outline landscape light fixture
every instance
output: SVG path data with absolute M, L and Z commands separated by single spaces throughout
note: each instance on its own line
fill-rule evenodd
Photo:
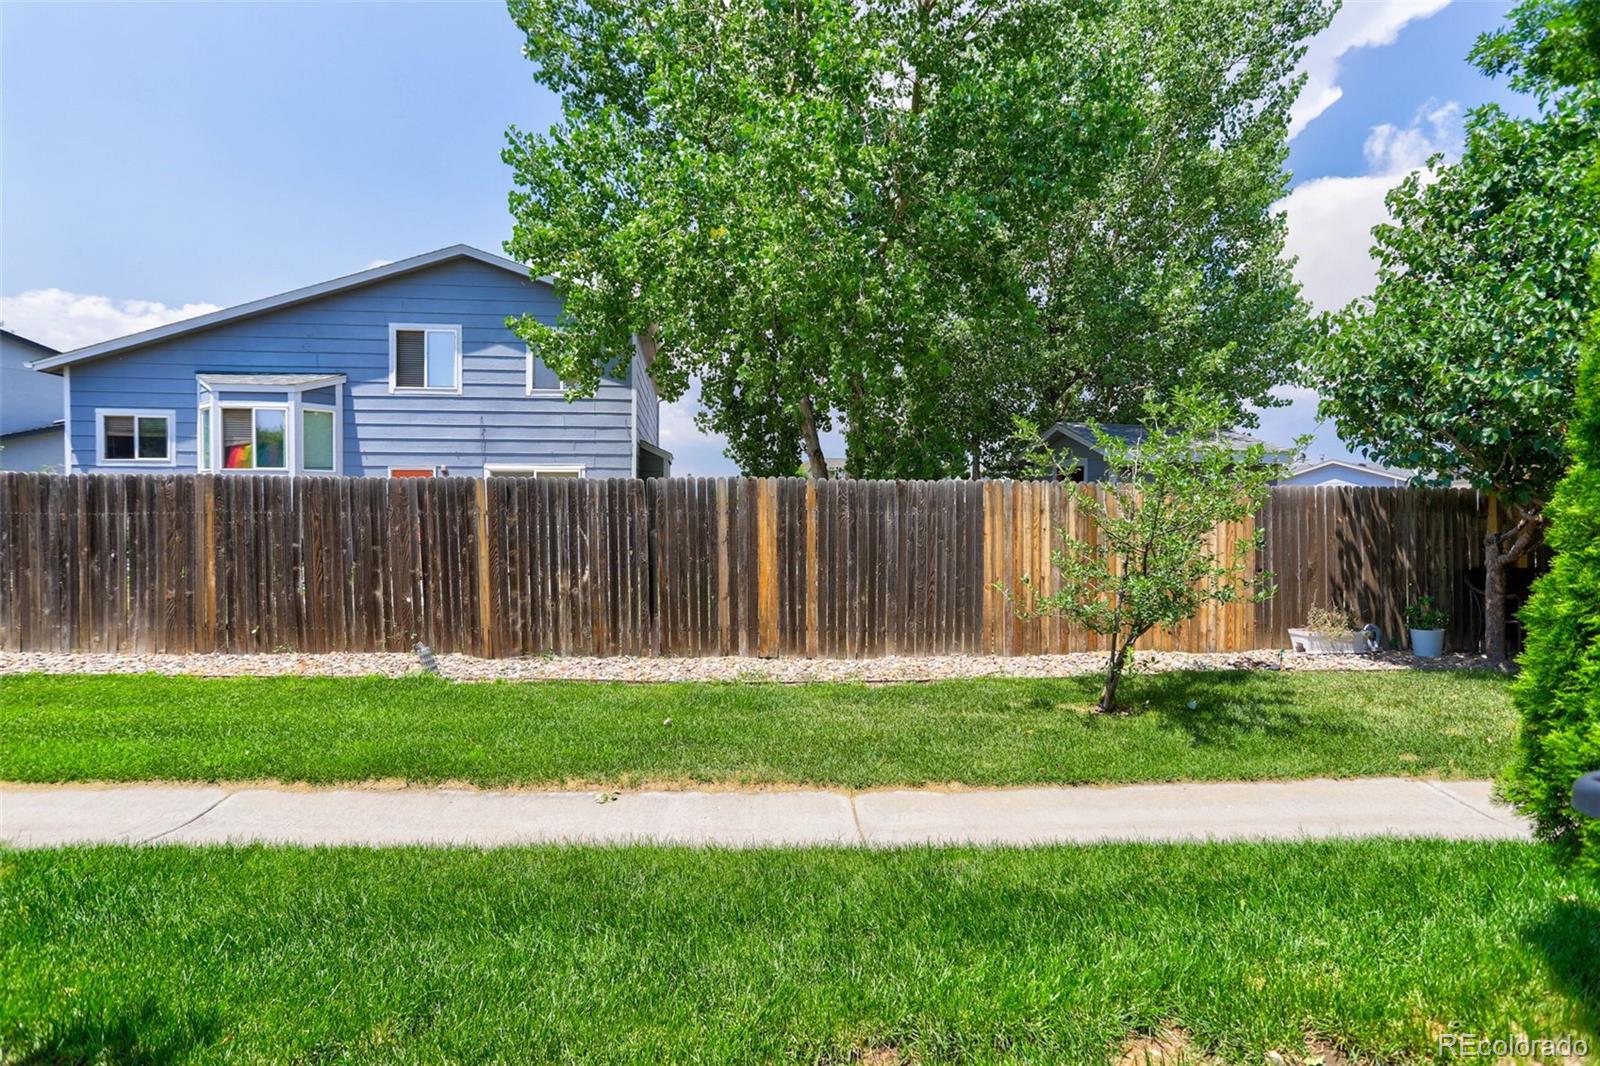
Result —
M 1572 804 L 1578 811 L 1592 818 L 1600 818 L 1600 770 L 1581 776 L 1574 784 L 1572 790 Z

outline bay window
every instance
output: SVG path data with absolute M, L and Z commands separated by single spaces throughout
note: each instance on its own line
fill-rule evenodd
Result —
M 200 375 L 201 394 L 198 407 L 197 464 L 198 470 L 233 473 L 340 474 L 342 469 L 341 418 L 344 385 L 342 376 L 303 374 L 219 374 Z

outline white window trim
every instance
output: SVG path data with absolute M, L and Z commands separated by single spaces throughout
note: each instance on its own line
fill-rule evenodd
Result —
M 525 394 L 529 396 L 560 397 L 565 397 L 570 390 L 569 386 L 563 381 L 558 388 L 536 388 L 534 384 L 536 356 L 529 348 L 526 353 L 525 370 Z
M 230 475 L 275 474 L 297 473 L 297 443 L 298 433 L 293 427 L 292 415 L 295 404 L 288 402 L 258 401 L 230 401 L 213 399 L 211 403 L 214 413 L 212 444 L 217 463 L 213 472 Z M 255 411 L 262 409 L 282 410 L 285 415 L 285 446 L 284 465 L 279 467 L 264 467 L 256 465 L 246 468 L 227 468 L 222 465 L 223 443 L 220 438 L 222 421 L 221 412 L 223 408 L 236 409 L 248 409 L 252 411 L 252 428 L 251 435 L 252 457 L 254 461 L 256 441 Z
M 389 390 L 391 394 L 408 395 L 459 395 L 462 391 L 464 352 L 462 344 L 462 327 L 458 324 L 422 323 L 389 323 Z M 398 385 L 396 379 L 396 335 L 401 330 L 431 332 L 452 332 L 455 336 L 456 353 L 454 382 L 451 387 L 408 386 L 404 387 Z M 426 368 L 426 336 L 424 342 L 424 368 Z
M 216 473 L 214 459 L 217 448 L 215 436 L 217 425 L 214 415 L 215 408 L 212 395 L 208 393 L 200 401 L 197 412 L 196 453 L 196 472 L 201 473 Z M 208 442 L 210 446 L 202 450 L 202 442 Z
M 484 463 L 483 474 L 484 479 L 494 476 L 537 476 L 543 473 L 576 474 L 580 479 L 586 477 L 586 467 L 581 464 L 532 464 L 511 462 L 513 463 Z
M 177 444 L 175 411 L 169 409 L 96 408 L 96 465 L 119 467 L 170 467 L 176 465 Z M 167 423 L 167 457 L 158 459 L 133 458 L 129 459 L 110 459 L 105 456 L 105 439 L 104 422 L 107 417 L 129 417 L 141 418 L 164 418 Z M 138 427 L 135 423 L 135 447 L 137 451 Z

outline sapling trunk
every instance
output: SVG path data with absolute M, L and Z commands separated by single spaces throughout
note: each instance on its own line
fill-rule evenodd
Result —
M 1098 706 L 1101 712 L 1113 713 L 1117 708 L 1116 698 L 1119 685 L 1126 663 L 1131 641 L 1121 642 L 1120 647 L 1114 636 L 1112 650 L 1107 662 L 1107 671 Z

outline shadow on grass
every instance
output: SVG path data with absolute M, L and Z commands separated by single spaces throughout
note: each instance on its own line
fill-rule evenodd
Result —
M 56 1030 L 25 1051 L 17 1047 L 10 1049 L 15 1057 L 4 1060 L 24 1066 L 50 1066 L 85 1063 L 127 1063 L 154 1066 L 188 1060 L 194 1051 L 214 1043 L 220 1026 L 215 1014 L 200 1014 L 147 999 L 140 1004 L 112 1016 L 78 1017 L 70 1024 Z
M 1574 1004 L 1581 1025 L 1593 1036 L 1600 1036 L 1600 969 L 1596 966 L 1600 957 L 1600 903 L 1567 898 L 1558 900 L 1540 919 L 1525 930 L 1526 938 L 1541 951 L 1549 967 L 1553 982 Z
M 1170 673 L 1135 676 L 1126 687 L 1135 714 L 1155 715 L 1163 724 L 1187 734 L 1193 747 L 1227 746 L 1246 736 L 1286 739 L 1304 736 L 1313 731 L 1321 738 L 1351 733 L 1349 726 L 1305 706 L 1305 694 L 1284 683 L 1275 683 L 1249 671 L 1221 671 L 1202 673 Z

